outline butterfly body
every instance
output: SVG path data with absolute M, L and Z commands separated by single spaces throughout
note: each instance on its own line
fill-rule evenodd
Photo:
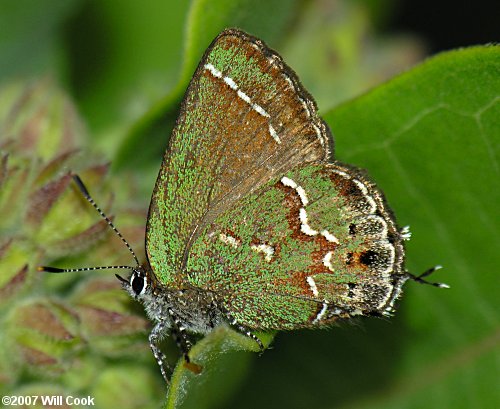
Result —
M 204 334 L 208 333 L 214 328 L 222 323 L 222 314 L 215 308 L 214 297 L 209 292 L 185 285 L 177 289 L 171 288 L 154 281 L 155 277 L 154 273 L 143 268 L 134 271 L 132 282 L 124 282 L 124 286 L 131 296 L 143 304 L 148 315 L 154 322 L 163 322 L 163 330 L 167 331 L 178 325 L 190 332 Z M 139 287 L 134 288 L 133 283 L 139 277 L 146 277 L 144 281 Z

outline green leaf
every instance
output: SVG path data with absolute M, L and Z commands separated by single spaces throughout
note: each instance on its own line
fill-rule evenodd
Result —
M 231 405 L 241 408 L 269 407 L 374 408 L 437 408 L 496 407 L 500 401 L 498 386 L 498 348 L 500 340 L 498 289 L 498 274 L 500 239 L 500 219 L 498 211 L 500 200 L 499 150 L 500 146 L 500 46 L 471 48 L 440 54 L 401 76 L 326 114 L 336 139 L 336 157 L 340 160 L 368 169 L 370 175 L 384 191 L 401 225 L 411 224 L 413 236 L 407 247 L 408 270 L 418 273 L 438 263 L 445 267 L 430 278 L 450 284 L 452 289 L 445 290 L 408 282 L 396 316 L 388 322 L 373 319 L 359 321 L 365 329 L 344 327 L 327 332 L 321 331 L 284 334 L 277 338 L 274 352 L 264 356 Z
M 259 347 L 254 340 L 227 327 L 223 326 L 216 329 L 196 344 L 191 350 L 189 354 L 192 363 L 201 366 L 201 373 L 196 374 L 186 366 L 183 357 L 179 360 L 171 380 L 165 407 L 169 409 L 178 408 L 194 408 L 199 409 L 220 408 L 241 384 L 247 374 L 251 356 L 248 352 L 259 352 Z M 261 332 L 258 336 L 266 347 L 272 341 L 273 335 Z
M 175 80 L 179 72 L 182 53 L 182 35 L 189 2 L 179 1 L 149 0 L 147 5 L 143 2 L 125 2 L 118 0 L 87 1 L 70 28 L 68 38 L 72 69 L 72 83 L 76 96 L 93 132 L 96 142 L 103 146 L 115 137 L 139 117 L 157 100 L 175 85 Z
M 44 73 L 48 70 L 52 74 L 64 68 L 64 60 L 60 45 L 60 34 L 63 24 L 75 11 L 81 0 L 53 0 L 49 2 L 37 0 L 18 0 L 14 1 L 0 1 L 0 82 L 12 77 L 27 76 Z

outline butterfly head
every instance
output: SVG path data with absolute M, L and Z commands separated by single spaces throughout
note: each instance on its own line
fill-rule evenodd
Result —
M 139 300 L 143 299 L 149 295 L 152 295 L 155 287 L 154 282 L 151 275 L 148 271 L 144 266 L 138 266 L 133 268 L 132 267 L 132 272 L 128 280 L 124 278 L 117 274 L 116 276 L 122 284 L 122 287 L 134 298 Z

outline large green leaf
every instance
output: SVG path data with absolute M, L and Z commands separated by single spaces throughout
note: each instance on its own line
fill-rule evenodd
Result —
M 325 115 L 335 134 L 337 157 L 346 162 L 366 168 L 384 191 L 401 224 L 410 224 L 414 235 L 408 246 L 408 269 L 418 273 L 435 264 L 443 264 L 445 268 L 432 278 L 452 285 L 450 291 L 409 283 L 397 316 L 389 322 L 374 319 L 362 321 L 362 327 L 345 327 L 327 332 L 285 334 L 276 340 L 276 349 L 259 360 L 255 371 L 231 407 L 249 408 L 277 406 L 291 408 L 315 407 L 436 408 L 497 407 L 500 403 L 498 384 L 500 327 L 499 323 L 498 274 L 500 239 L 500 220 L 498 206 L 500 199 L 499 151 L 500 137 L 500 47 L 472 48 L 441 54 L 362 97 L 341 106 Z

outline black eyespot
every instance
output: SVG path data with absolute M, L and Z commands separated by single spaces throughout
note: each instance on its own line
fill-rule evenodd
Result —
M 145 282 L 143 277 L 139 275 L 135 275 L 135 273 L 131 280 L 131 284 L 132 288 L 136 295 L 139 295 L 143 290 Z
M 352 181 L 349 181 L 345 184 L 347 185 L 346 192 L 348 196 L 360 196 L 362 193 L 360 191 L 359 187 Z
M 367 250 L 360 255 L 359 261 L 363 264 L 368 266 L 372 264 L 377 261 L 377 255 L 378 255 L 375 251 L 371 250 Z

